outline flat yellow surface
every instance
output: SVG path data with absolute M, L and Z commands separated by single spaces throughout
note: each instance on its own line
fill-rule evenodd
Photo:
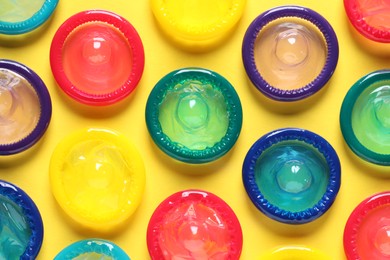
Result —
M 13 41 L 6 37 L 1 37 L 0 57 L 18 61 L 28 66 L 40 75 L 48 87 L 53 103 L 53 114 L 51 123 L 43 139 L 29 151 L 19 155 L 0 159 L 0 178 L 19 186 L 29 194 L 36 203 L 43 217 L 45 231 L 43 244 L 38 259 L 52 259 L 58 252 L 71 243 L 98 235 L 91 233 L 85 233 L 69 223 L 55 201 L 50 189 L 48 173 L 50 157 L 54 149 L 61 139 L 72 131 L 87 127 L 111 128 L 125 134 L 138 147 L 146 165 L 146 190 L 140 206 L 128 223 L 127 227 L 116 234 L 100 237 L 113 241 L 126 251 L 133 260 L 149 259 L 146 243 L 146 231 L 149 218 L 159 203 L 171 194 L 184 189 L 194 188 L 209 191 L 224 199 L 235 211 L 242 225 L 244 242 L 241 260 L 251 260 L 276 247 L 287 245 L 303 245 L 315 248 L 327 253 L 333 259 L 345 259 L 342 241 L 344 226 L 350 213 L 357 204 L 369 195 L 389 189 L 390 180 L 379 177 L 376 173 L 384 173 L 390 169 L 377 169 L 366 164 L 350 153 L 343 140 L 339 125 L 339 111 L 345 94 L 354 82 L 369 72 L 390 66 L 389 58 L 369 53 L 356 39 L 345 14 L 342 1 L 276 0 L 270 1 L 248 0 L 244 15 L 231 37 L 220 47 L 212 51 L 199 54 L 192 54 L 177 48 L 168 41 L 159 29 L 154 19 L 147 0 L 136 1 L 120 0 L 109 1 L 103 0 L 85 1 L 61 0 L 51 22 L 32 37 L 26 37 L 25 41 Z M 261 13 L 273 7 L 290 3 L 306 6 L 317 11 L 330 21 L 338 36 L 340 47 L 340 57 L 336 71 L 323 95 L 309 109 L 291 114 L 283 114 L 267 108 L 257 91 L 248 82 L 241 58 L 241 47 L 243 36 L 249 24 Z M 257 211 L 250 201 L 244 189 L 241 178 L 242 163 L 249 148 L 258 138 L 268 132 L 281 127 L 298 127 L 310 130 L 322 136 L 330 142 L 338 153 L 342 164 L 342 184 L 338 197 L 329 211 L 317 221 L 303 226 L 287 226 L 270 220 Z M 154 144 L 148 134 L 144 118 L 145 104 L 151 90 L 160 78 L 173 70 L 190 66 L 204 67 L 215 71 L 226 77 L 233 84 L 241 99 L 244 116 L 242 132 L 233 150 L 218 162 L 202 166 L 194 166 L 178 163 L 165 156 Z M 75 104 L 60 91 L 52 75 L 49 63 L 49 50 L 52 38 L 57 29 L 69 16 L 86 9 L 105 9 L 118 13 L 130 21 L 140 34 L 145 47 L 146 65 L 142 79 L 136 91 L 116 110 L 89 109 Z

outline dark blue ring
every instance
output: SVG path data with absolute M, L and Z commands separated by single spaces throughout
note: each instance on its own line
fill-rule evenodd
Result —
M 330 208 L 334 201 L 340 188 L 341 182 L 341 165 L 337 153 L 329 143 L 325 139 L 318 135 L 307 130 L 296 128 L 285 128 L 273 131 L 263 136 L 255 142 L 246 155 L 243 165 L 243 170 L 242 174 L 244 186 L 249 197 L 255 206 L 263 213 L 267 216 L 282 223 L 293 224 L 302 224 L 310 222 L 316 219 L 322 215 Z M 281 209 L 267 201 L 261 192 L 255 180 L 255 169 L 257 160 L 268 148 L 277 143 L 290 140 L 298 140 L 314 146 L 324 156 L 329 168 L 329 182 L 325 193 L 320 200 L 311 208 L 297 212 L 288 211 Z
M 23 254 L 20 258 L 22 260 L 28 260 L 35 259 L 39 252 L 42 244 L 44 231 L 42 219 L 39 211 L 37 207 L 31 198 L 22 190 L 18 187 L 8 182 L 0 180 L 0 196 L 4 196 L 11 200 L 21 208 L 25 216 L 31 230 L 31 236 L 27 247 Z
M 14 154 L 19 153 L 29 148 L 35 144 L 43 135 L 46 131 L 50 122 L 52 113 L 52 107 L 51 98 L 46 86 L 42 80 L 34 71 L 22 64 L 15 61 L 10 60 L 0 59 L 0 69 L 7 69 L 14 72 L 18 74 L 27 80 L 31 85 L 34 89 L 38 97 L 40 105 L 40 110 L 41 114 L 36 126 L 32 132 L 20 141 L 14 143 L 8 144 L 0 144 L 0 155 L 10 155 Z

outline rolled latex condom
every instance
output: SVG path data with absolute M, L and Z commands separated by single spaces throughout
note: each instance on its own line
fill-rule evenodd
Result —
M 390 7 L 390 4 L 386 1 L 353 0 L 344 0 L 344 8 L 351 25 L 352 34 L 359 45 L 365 50 L 371 54 L 382 56 L 390 56 L 390 47 L 388 43 L 390 43 L 390 19 L 388 15 Z
M 288 224 L 303 224 L 314 221 L 327 212 L 333 203 L 340 188 L 341 173 L 340 162 L 335 150 L 327 141 L 318 135 L 307 130 L 295 128 L 286 128 L 273 131 L 263 136 L 254 143 L 246 155 L 243 166 L 243 183 L 249 197 L 257 208 L 268 217 L 277 221 Z
M 339 47 L 336 35 L 332 27 L 324 17 L 310 9 L 298 6 L 281 6 L 269 10 L 258 16 L 249 26 L 244 37 L 242 48 L 242 56 L 245 69 L 250 80 L 257 89 L 270 101 L 275 101 L 279 104 L 289 102 L 306 100 L 322 89 L 334 73 L 338 60 Z
M 58 29 L 53 38 L 50 51 L 50 63 L 53 74 L 59 86 L 65 93 L 78 102 L 93 106 L 105 106 L 114 104 L 122 100 L 135 90 L 142 76 L 144 67 L 144 51 L 142 42 L 135 28 L 124 18 L 112 12 L 101 10 L 88 10 L 76 14 L 67 19 Z
M 372 164 L 386 167 L 390 165 L 390 74 L 389 70 L 371 72 L 360 79 L 350 88 L 343 101 L 340 113 L 340 125 L 343 136 L 347 144 L 354 153 L 362 159 Z
M 370 196 L 361 202 L 353 211 L 347 221 L 344 231 L 344 249 L 347 259 L 369 259 L 384 260 L 390 258 L 390 192 L 387 191 Z
M 145 171 L 143 161 L 135 145 L 127 139 L 124 135 L 112 130 L 96 128 L 89 128 L 76 131 L 65 137 L 57 146 L 52 155 L 50 163 L 50 183 L 52 192 L 57 202 L 64 212 L 76 225 L 80 230 L 106 234 L 119 232 L 120 228 L 124 226 L 135 211 L 141 202 L 145 185 Z
M 55 10 L 59 0 L 2 0 L 1 4 L 0 15 L 0 34 L 13 35 L 17 35 L 27 33 L 32 31 L 43 25 L 51 16 Z
M 0 257 L 2 259 L 36 259 L 37 256 L 41 248 L 44 232 L 42 219 L 39 211 L 33 200 L 22 190 L 13 184 L 5 181 L 0 181 L 0 217 L 1 221 L 0 240 L 1 244 Z
M 151 92 L 147 102 L 145 114 L 147 127 L 154 142 L 161 150 L 174 159 L 187 163 L 198 164 L 212 162 L 226 154 L 235 144 L 239 136 L 242 125 L 242 109 L 240 100 L 233 86 L 223 77 L 217 73 L 203 68 L 184 68 L 172 72 L 163 77 L 155 86 Z
M 11 60 L 0 60 L 0 151 L 0 155 L 11 155 L 25 151 L 39 141 L 46 131 L 51 120 L 52 108 L 50 95 L 45 84 L 37 74 L 29 68 L 22 64 Z
M 240 224 L 233 210 L 220 198 L 209 192 L 198 190 L 185 190 L 174 194 L 165 199 L 155 210 L 149 222 L 147 232 L 147 243 L 150 256 L 152 260 L 173 259 L 208 259 L 212 260 L 223 259 L 239 259 L 242 248 L 242 232 Z

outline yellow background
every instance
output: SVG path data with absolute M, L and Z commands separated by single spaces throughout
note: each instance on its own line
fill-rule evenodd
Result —
M 333 259 L 345 259 L 342 238 L 344 226 L 350 213 L 357 204 L 369 195 L 388 189 L 390 180 L 378 177 L 376 173 L 383 174 L 390 169 L 378 169 L 364 163 L 351 153 L 344 143 L 339 126 L 339 111 L 344 96 L 354 82 L 369 72 L 388 67 L 390 62 L 386 57 L 372 54 L 359 43 L 346 17 L 342 1 L 276 0 L 268 1 L 248 0 L 244 15 L 231 37 L 220 47 L 212 51 L 200 54 L 192 54 L 176 48 L 161 33 L 153 17 L 148 0 L 97 0 L 91 1 L 61 0 L 52 19 L 43 29 L 24 40 L 0 36 L 0 57 L 15 60 L 28 66 L 41 76 L 48 88 L 53 101 L 53 116 L 48 130 L 41 141 L 30 150 L 20 155 L 0 158 L 0 178 L 19 186 L 30 195 L 39 208 L 43 218 L 45 231 L 43 244 L 38 259 L 52 259 L 61 249 L 76 241 L 97 235 L 82 232 L 68 222 L 54 200 L 49 185 L 48 171 L 51 154 L 59 141 L 71 131 L 87 127 L 98 127 L 114 129 L 126 135 L 139 149 L 146 166 L 147 181 L 145 193 L 140 206 L 128 223 L 127 228 L 116 234 L 101 237 L 111 240 L 124 249 L 133 260 L 149 259 L 146 243 L 146 231 L 149 218 L 159 203 L 171 194 L 184 189 L 194 188 L 207 190 L 221 197 L 233 208 L 241 223 L 244 237 L 244 241 L 241 260 L 255 259 L 265 252 L 278 246 L 291 245 L 304 245 L 324 251 Z M 290 3 L 306 6 L 317 11 L 330 21 L 338 36 L 340 48 L 340 57 L 336 71 L 323 95 L 308 109 L 292 114 L 278 113 L 266 107 L 257 91 L 248 83 L 241 57 L 241 46 L 244 33 L 254 18 L 270 8 Z M 249 148 L 258 138 L 268 132 L 281 127 L 298 127 L 310 130 L 322 136 L 330 142 L 338 153 L 342 164 L 342 186 L 334 204 L 322 218 L 310 224 L 302 226 L 287 226 L 270 220 L 257 211 L 246 195 L 241 178 L 242 163 Z M 147 131 L 144 116 L 146 101 L 151 90 L 158 80 L 172 70 L 189 66 L 204 67 L 220 73 L 233 84 L 241 99 L 244 116 L 242 132 L 233 150 L 221 160 L 211 164 L 200 166 L 185 165 L 173 161 L 156 148 Z M 89 109 L 76 105 L 59 90 L 52 75 L 49 63 L 49 50 L 52 37 L 59 26 L 71 15 L 86 9 L 105 9 L 118 13 L 130 21 L 140 34 L 145 48 L 146 60 L 144 73 L 136 91 L 116 110 Z

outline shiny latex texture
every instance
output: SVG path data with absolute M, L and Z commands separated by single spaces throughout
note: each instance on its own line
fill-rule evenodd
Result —
M 303 19 L 285 18 L 281 18 L 265 26 L 260 32 L 255 42 L 254 55 L 257 68 L 261 76 L 271 85 L 276 88 L 284 90 L 290 90 L 302 88 L 312 82 L 320 73 L 325 64 L 327 53 L 327 48 L 326 43 L 320 31 L 311 23 Z
M 14 202 L 8 198 L 0 194 L 0 221 L 1 225 L 0 234 L 0 259 L 18 259 L 22 256 L 28 245 L 31 234 L 32 233 L 29 225 L 28 220 L 24 214 L 22 209 Z
M 5 145 L 17 142 L 28 136 L 36 127 L 40 117 L 41 110 L 39 98 L 33 87 L 25 78 L 18 74 L 7 69 L 0 69 L 0 133 L 1 131 L 0 140 L 0 145 Z
M 390 70 L 375 71 L 366 75 L 360 79 L 350 88 L 345 97 L 342 104 L 340 114 L 340 125 L 343 136 L 347 144 L 355 154 L 368 162 L 383 166 L 390 166 L 390 74 Z
M 24 21 L 28 19 L 41 9 L 45 1 L 46 0 L 2 0 L 1 2 L 0 17 L 0 21 L 13 23 L 18 22 Z
M 385 260 L 390 258 L 390 192 L 383 192 L 381 193 L 375 194 L 362 201 L 353 211 L 349 217 L 344 230 L 344 249 L 348 259 L 358 259 L 367 260 L 371 259 L 380 260 Z
M 207 51 L 223 43 L 229 34 L 231 33 L 243 14 L 246 3 L 246 0 L 216 0 L 212 1 L 204 0 L 191 0 L 187 1 L 175 0 L 150 0 L 153 13 L 160 27 L 167 36 L 176 44 L 183 49 L 193 52 L 202 52 Z
M 145 175 L 143 162 L 136 148 L 125 136 L 113 131 L 105 129 L 87 129 L 72 133 L 57 146 L 52 156 L 50 166 L 50 180 L 52 191 L 57 201 L 62 208 L 72 219 L 83 227 L 100 232 L 108 232 L 115 231 L 126 222 L 136 209 L 140 203 L 145 184 Z
M 390 9 L 390 3 L 386 0 L 379 0 L 375 1 L 365 0 L 344 0 L 344 7 L 350 22 L 354 26 L 357 31 L 367 38 L 374 41 L 384 43 L 390 43 L 390 19 L 389 15 Z
M 145 61 L 143 44 L 135 28 L 124 18 L 114 13 L 103 10 L 89 10 L 75 14 L 70 17 L 59 27 L 52 40 L 50 52 L 50 63 L 53 74 L 60 88 L 72 98 L 81 103 L 94 106 L 106 106 L 114 104 L 126 98 L 137 86 L 142 76 Z
M 242 243 L 242 233 L 240 225 L 236 216 L 229 206 L 219 198 L 214 195 L 204 191 L 194 190 L 186 190 L 172 195 L 160 204 L 153 214 L 148 225 L 147 239 L 149 252 L 152 259 L 164 259 L 168 260 L 175 259 L 208 259 L 212 260 L 223 259 L 238 259 L 241 251 Z
M 188 163 L 198 164 L 214 161 L 228 152 L 234 145 L 240 133 L 242 125 L 242 109 L 240 100 L 233 86 L 223 77 L 215 72 L 201 68 L 184 68 L 172 72 L 163 77 L 155 86 L 148 97 L 145 113 L 146 123 L 151 136 L 160 149 L 173 158 Z
M 321 153 L 314 147 L 304 142 L 294 141 L 285 141 L 276 144 L 265 150 L 256 163 L 256 170 L 255 174 L 256 182 L 265 199 L 270 203 L 283 210 L 294 212 L 300 212 L 312 207 L 320 201 L 327 188 L 329 177 L 329 168 L 325 159 Z
M 286 224 L 304 224 L 315 220 L 324 214 L 332 205 L 339 191 L 341 182 L 341 166 L 337 153 L 329 143 L 319 135 L 304 129 L 294 128 L 283 128 L 269 132 L 256 141 L 249 150 L 245 158 L 242 170 L 242 175 L 244 186 L 248 195 L 256 207 L 263 213 L 270 218 Z
M 41 247 L 43 239 L 43 222 L 39 211 L 34 202 L 26 193 L 16 186 L 8 182 L 0 180 L 0 259 L 14 260 L 19 259 L 25 260 L 30 259 L 36 259 Z

